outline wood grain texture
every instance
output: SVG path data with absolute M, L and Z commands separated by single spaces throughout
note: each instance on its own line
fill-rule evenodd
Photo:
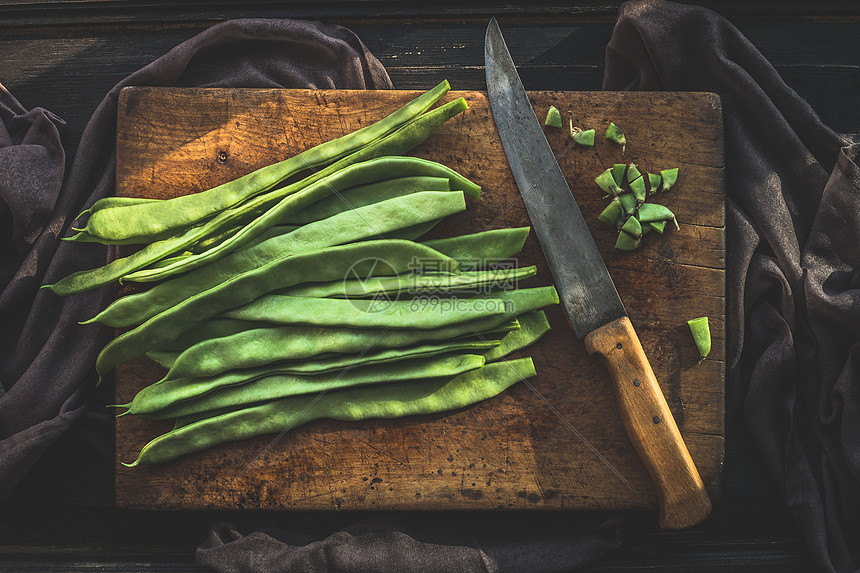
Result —
M 553 331 L 523 354 L 533 356 L 539 376 L 475 407 L 445 414 L 351 424 L 321 420 L 287 433 L 230 444 L 160 466 L 129 469 L 116 466 L 117 505 L 129 508 L 463 509 L 656 508 L 656 493 L 623 428 L 606 368 L 574 336 L 559 307 L 548 312 Z M 532 92 L 530 96 L 539 116 L 552 104 L 573 112 L 575 122 L 603 130 L 611 119 L 623 127 L 628 137 L 627 152 L 599 138 L 594 149 L 571 148 L 566 130 L 547 131 L 548 138 L 597 242 L 704 483 L 713 497 L 718 495 L 723 452 L 724 304 L 724 200 L 721 113 L 718 99 L 713 95 L 676 93 Z M 418 92 L 389 91 L 227 90 L 132 88 L 122 93 L 118 115 L 117 188 L 121 195 L 163 197 L 203 190 L 379 119 Z M 483 186 L 485 195 L 432 231 L 435 237 L 527 224 L 528 218 L 510 173 L 483 93 L 453 91 L 445 100 L 464 95 L 471 108 L 444 126 L 412 154 L 445 163 Z M 631 254 L 614 251 L 615 231 L 595 221 L 605 202 L 592 179 L 607 166 L 620 161 L 634 161 L 642 170 L 681 167 L 681 177 L 673 190 L 656 197 L 678 215 L 682 230 L 647 236 L 643 247 Z M 117 461 L 130 461 L 144 443 L 170 427 L 126 416 L 116 421 Z M 142 359 L 117 369 L 117 403 L 128 402 L 137 390 L 161 376 L 159 368 Z M 710 357 L 701 363 L 686 324 L 688 317 L 709 315 L 714 341 Z M 538 275 L 520 287 L 552 283 L 536 238 L 531 236 L 518 260 L 520 265 L 537 264 Z

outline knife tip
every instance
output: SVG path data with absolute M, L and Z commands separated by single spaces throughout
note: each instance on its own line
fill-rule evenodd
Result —
M 501 36 L 501 32 L 497 21 L 495 16 L 491 16 L 488 25 L 485 35 L 485 58 L 490 48 L 491 38 Z

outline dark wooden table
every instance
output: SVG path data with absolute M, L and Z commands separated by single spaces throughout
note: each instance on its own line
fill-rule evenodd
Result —
M 425 89 L 446 78 L 461 90 L 484 90 L 483 34 L 491 14 L 499 20 L 528 90 L 595 90 L 601 87 L 605 49 L 617 12 L 616 2 L 491 2 L 339 1 L 211 0 L 205 3 L 161 0 L 7 0 L 0 5 L 0 81 L 28 108 L 42 106 L 63 117 L 70 126 L 65 135 L 69 157 L 97 103 L 118 81 L 215 22 L 235 17 L 292 17 L 332 22 L 352 28 L 384 65 L 398 89 Z M 173 512 L 119 511 L 113 507 L 113 445 L 103 438 L 113 430 L 109 418 L 95 409 L 47 452 L 12 498 L 0 502 L 0 570 L 139 570 L 147 566 L 164 570 L 194 569 L 194 548 L 203 540 L 213 519 L 226 517 L 242 523 L 245 515 Z M 589 571 L 659 570 L 664 571 L 809 571 L 815 569 L 788 511 L 740 430 L 727 435 L 722 498 L 704 524 L 683 532 L 659 531 L 652 512 L 628 514 L 623 548 L 590 567 Z M 767 56 L 784 78 L 838 133 L 860 133 L 860 6 L 853 2 L 784 0 L 777 5 L 763 0 L 714 0 L 701 3 L 726 16 Z M 357 514 L 293 514 L 293 523 L 351 522 Z

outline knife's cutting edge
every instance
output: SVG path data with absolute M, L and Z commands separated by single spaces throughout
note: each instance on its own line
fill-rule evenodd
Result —
M 490 22 L 485 39 L 485 54 L 487 85 L 492 112 L 516 183 L 525 202 L 534 229 L 553 274 L 555 283 L 571 324 L 578 337 L 582 338 L 597 328 L 626 315 L 626 311 L 548 142 L 522 85 L 494 17 Z

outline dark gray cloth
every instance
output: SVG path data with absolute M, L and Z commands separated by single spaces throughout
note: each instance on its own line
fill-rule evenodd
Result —
M 294 519 L 289 514 L 278 520 L 278 527 L 261 527 L 250 533 L 235 524 L 222 524 L 212 530 L 197 552 L 198 563 L 209 566 L 220 572 L 315 573 L 333 572 L 346 573 L 396 572 L 435 573 L 498 573 L 563 572 L 594 561 L 620 545 L 620 519 L 598 513 L 554 512 L 550 515 L 540 512 L 398 512 L 390 514 L 373 514 L 359 519 L 322 513 L 317 519 Z
M 783 82 L 768 61 L 726 20 L 706 9 L 653 0 L 624 3 L 607 50 L 604 90 L 622 89 L 634 78 L 643 90 L 711 91 L 720 94 L 724 111 L 727 203 L 727 436 L 747 434 L 793 513 L 819 566 L 828 571 L 853 571 L 860 568 L 860 316 L 860 172 L 857 161 L 860 145 L 851 145 L 822 122 L 810 106 Z
M 117 84 L 106 96 L 87 125 L 68 173 L 60 137 L 64 122 L 41 108 L 28 111 L 4 88 L 0 88 L 0 226 L 0 325 L 0 497 L 7 495 L 39 457 L 83 412 L 95 382 L 94 359 L 110 335 L 109 330 L 95 325 L 81 326 L 76 323 L 94 315 L 108 300 L 110 289 L 63 298 L 38 288 L 75 271 L 105 264 L 111 255 L 104 246 L 60 242 L 75 216 L 96 200 L 114 193 L 116 106 L 119 90 L 126 85 L 226 87 L 386 89 L 393 87 L 383 67 L 351 31 L 335 25 L 289 20 L 233 20 L 213 26 Z

